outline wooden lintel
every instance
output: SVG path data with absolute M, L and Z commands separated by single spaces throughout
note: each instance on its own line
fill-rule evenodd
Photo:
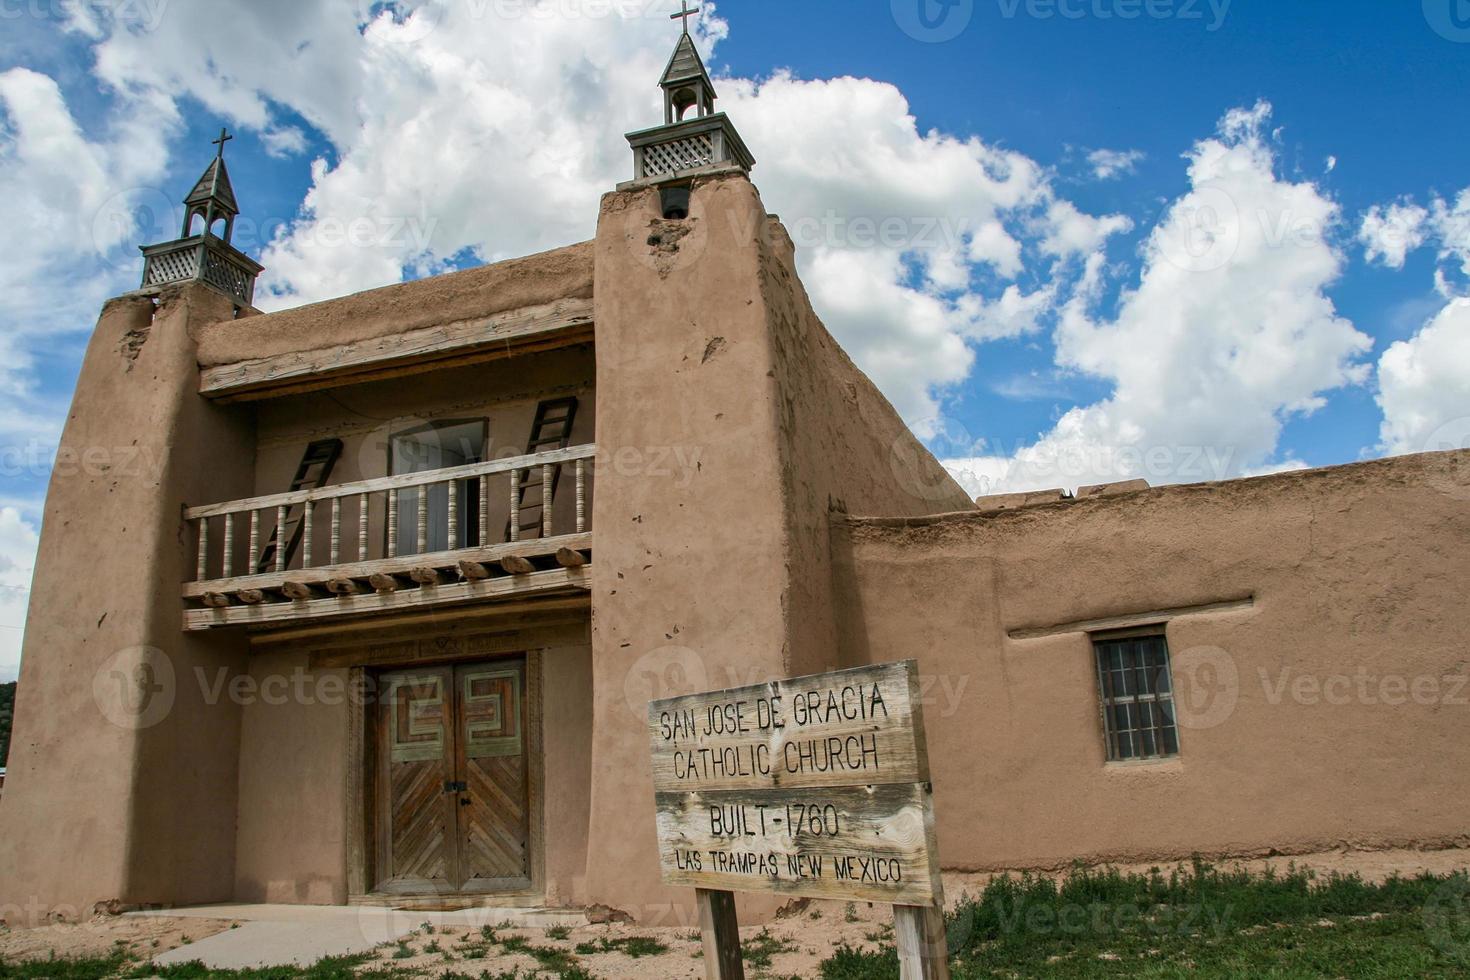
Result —
M 399 637 L 417 638 L 428 626 L 438 633 L 453 634 L 490 629 L 537 629 L 569 623 L 587 624 L 590 614 L 590 594 L 585 591 L 559 595 L 540 595 L 457 608 L 453 617 L 446 618 L 443 613 L 432 608 L 406 611 L 394 615 L 342 621 L 263 624 L 250 639 L 253 645 L 297 644 L 306 641 L 319 649 L 341 646 L 359 648 L 365 640 L 376 643 Z
M 504 571 L 512 575 L 528 575 L 536 571 L 535 566 L 523 556 L 509 555 L 500 559 L 499 564 Z
M 1164 624 L 1173 619 L 1187 616 L 1248 610 L 1254 607 L 1254 596 L 1247 596 L 1216 602 L 1131 613 L 1051 625 L 1011 629 L 1007 634 L 1011 640 L 1037 639 L 1073 633 L 1092 633 Z
M 456 367 L 591 342 L 594 338 L 591 299 L 567 299 L 545 306 L 504 312 L 485 318 L 443 325 L 317 350 L 286 353 L 201 370 L 200 394 L 222 401 L 254 400 L 431 371 L 451 364 Z
M 430 567 L 445 570 L 456 570 L 462 560 L 491 565 L 506 555 L 532 556 L 553 554 L 561 547 L 587 552 L 592 546 L 592 533 L 587 533 L 567 535 L 426 555 L 417 555 L 308 569 L 188 583 L 183 586 L 183 598 L 197 599 L 210 592 L 230 594 L 249 589 L 277 589 L 284 578 L 325 588 L 334 579 L 371 580 L 374 575 L 406 575 L 417 567 Z
M 253 606 L 233 606 L 228 609 L 192 609 L 184 612 L 184 629 L 192 631 L 231 626 L 267 626 L 292 622 L 416 610 L 474 602 L 520 598 L 546 594 L 588 592 L 591 588 L 590 567 L 582 569 L 556 569 L 520 576 L 447 584 L 431 588 L 410 588 L 364 595 L 338 596 L 286 603 L 269 603 Z

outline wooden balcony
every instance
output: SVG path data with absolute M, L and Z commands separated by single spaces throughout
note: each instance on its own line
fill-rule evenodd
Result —
M 299 621 L 426 609 L 458 604 L 588 591 L 591 554 L 591 465 L 597 449 L 589 445 L 494 461 L 191 508 L 183 515 L 197 546 L 196 580 L 183 585 L 186 631 L 232 626 L 275 627 Z

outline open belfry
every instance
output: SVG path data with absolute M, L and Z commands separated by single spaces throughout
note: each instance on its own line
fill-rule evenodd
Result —
M 1071 863 L 1465 845 L 1470 784 L 1465 638 L 1470 626 L 1470 452 L 1429 454 L 1217 484 L 1157 488 L 1124 484 L 974 501 L 951 477 L 821 324 L 801 283 L 793 242 L 751 182 L 757 161 L 726 114 L 688 28 L 690 8 L 662 79 L 663 123 L 629 135 L 634 176 L 603 196 L 591 242 L 268 314 L 252 306 L 261 266 L 231 244 L 239 203 L 226 165 L 227 133 L 188 199 L 179 240 L 145 246 L 143 286 L 104 305 L 81 370 L 61 450 L 127 446 L 131 465 L 53 475 L 35 572 L 0 828 L 0 906 L 12 926 L 138 907 L 223 903 L 597 909 L 665 925 L 692 907 L 693 891 L 662 883 L 648 702 L 835 670 L 914 661 L 927 741 L 926 775 L 945 871 L 1066 867 Z M 809 772 L 877 767 L 878 740 L 812 744 L 795 751 Z M 783 903 L 774 895 L 742 899 L 741 922 L 760 923 Z M 1355 697 L 1325 712 L 1340 675 Z M 759 857 L 720 866 L 762 875 Z

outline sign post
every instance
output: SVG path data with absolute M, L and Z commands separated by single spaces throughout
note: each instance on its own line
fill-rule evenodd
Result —
M 828 900 L 884 902 L 895 907 L 895 934 L 903 980 L 945 980 L 949 977 L 931 786 L 916 662 L 908 661 L 651 702 L 648 710 L 663 881 L 696 888 L 709 979 L 744 978 L 733 892 L 763 892 Z

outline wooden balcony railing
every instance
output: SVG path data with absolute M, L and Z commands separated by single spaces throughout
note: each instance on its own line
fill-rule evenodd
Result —
M 197 547 L 195 581 L 184 584 L 186 630 L 342 616 L 503 596 L 585 589 L 591 553 L 591 463 L 597 448 L 589 445 L 463 466 L 189 508 L 183 515 Z

